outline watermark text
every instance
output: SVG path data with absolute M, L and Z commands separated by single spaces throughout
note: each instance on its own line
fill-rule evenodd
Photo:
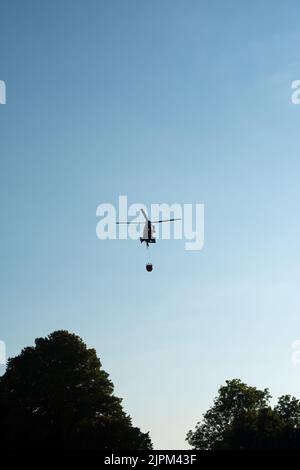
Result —
M 291 96 L 291 100 L 293 104 L 298 105 L 300 104 L 300 80 L 295 80 L 292 82 L 292 86 L 291 86 L 293 91 Z
M 4 341 L 0 340 L 0 365 L 5 365 L 6 363 L 6 345 Z
M 155 204 L 151 204 L 150 211 L 143 203 L 134 203 L 128 206 L 128 198 L 124 195 L 120 195 L 117 209 L 112 203 L 105 203 L 99 204 L 96 210 L 96 216 L 100 218 L 96 228 L 96 234 L 99 240 L 114 240 L 119 239 L 124 240 L 128 239 L 137 240 L 144 237 L 147 232 L 147 218 L 151 226 L 151 235 L 156 239 L 170 240 L 171 239 L 180 240 L 185 239 L 185 249 L 188 251 L 198 251 L 202 249 L 204 245 L 204 204 L 199 203 L 193 204 L 181 204 L 177 203 L 169 204 L 165 203 Z
M 2 80 L 0 80 L 0 105 L 2 105 L 6 104 L 6 85 L 4 81 Z

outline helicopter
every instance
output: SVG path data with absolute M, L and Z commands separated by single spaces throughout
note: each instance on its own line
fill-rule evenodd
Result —
M 143 215 L 145 219 L 145 223 L 143 231 L 143 236 L 139 238 L 141 243 L 145 242 L 147 248 L 149 248 L 150 243 L 151 244 L 156 243 L 156 239 L 154 235 L 155 231 L 155 227 L 154 224 L 160 223 L 171 222 L 179 220 L 182 220 L 179 218 L 175 218 L 167 219 L 152 221 L 148 218 L 143 208 L 141 208 L 141 212 Z M 146 269 L 149 273 L 150 272 L 154 269 L 152 263 L 148 262 L 146 265 Z M 137 222 L 133 221 L 135 222 L 115 222 L 118 224 L 140 224 L 143 222 Z

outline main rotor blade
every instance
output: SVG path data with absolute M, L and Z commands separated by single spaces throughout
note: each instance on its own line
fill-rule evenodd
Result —
M 174 218 L 170 219 L 162 220 L 155 221 L 151 221 L 152 224 L 157 223 L 169 222 L 173 221 L 182 220 L 181 218 Z
M 131 222 L 116 222 L 116 224 L 145 224 L 145 223 L 144 221 L 138 222 L 133 221 Z
M 147 222 L 148 222 L 149 219 L 148 219 L 147 215 L 143 209 L 142 207 L 140 210 L 144 217 Z

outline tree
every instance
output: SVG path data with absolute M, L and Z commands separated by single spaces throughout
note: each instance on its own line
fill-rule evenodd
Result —
M 279 398 L 278 403 L 273 409 L 269 404 L 271 398 L 268 389 L 260 390 L 242 383 L 238 378 L 230 381 L 226 381 L 226 385 L 221 387 L 212 407 L 204 414 L 202 422 L 197 423 L 195 431 L 189 431 L 187 438 L 190 445 L 197 449 L 217 450 L 224 449 L 291 449 L 300 447 L 300 404 L 297 399 L 288 395 Z
M 103 369 L 94 349 L 88 349 L 80 338 L 65 331 L 57 331 L 44 338 L 35 339 L 35 346 L 24 348 L 19 356 L 9 359 L 6 372 L 0 379 L 0 419 L 1 423 L 0 436 L 2 447 L 13 449 L 35 448 L 39 449 L 99 449 L 104 450 L 139 449 L 151 449 L 152 445 L 148 433 L 142 433 L 139 428 L 133 426 L 130 417 L 122 410 L 121 399 L 113 395 L 114 386 Z

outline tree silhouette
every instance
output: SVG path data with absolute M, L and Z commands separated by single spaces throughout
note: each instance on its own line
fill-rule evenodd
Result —
M 229 449 L 300 449 L 300 402 L 296 398 L 286 395 L 279 398 L 277 405 L 273 408 L 269 405 L 270 397 L 268 389 L 260 390 L 245 384 L 237 379 L 230 381 L 226 381 L 226 385 L 221 387 L 212 407 L 204 414 L 202 422 L 197 423 L 195 431 L 190 431 L 187 435 L 187 442 L 196 449 L 216 450 Z
M 123 411 L 120 398 L 113 395 L 114 386 L 103 369 L 94 349 L 88 349 L 80 338 L 65 331 L 57 331 L 44 338 L 35 339 L 35 346 L 25 348 L 19 356 L 9 359 L 6 372 L 0 379 L 0 419 L 1 425 L 0 436 L 2 448 L 19 449 L 97 449 L 101 450 L 142 449 L 151 449 L 152 445 L 148 433 L 142 433 L 139 428 L 132 426 L 131 418 Z

